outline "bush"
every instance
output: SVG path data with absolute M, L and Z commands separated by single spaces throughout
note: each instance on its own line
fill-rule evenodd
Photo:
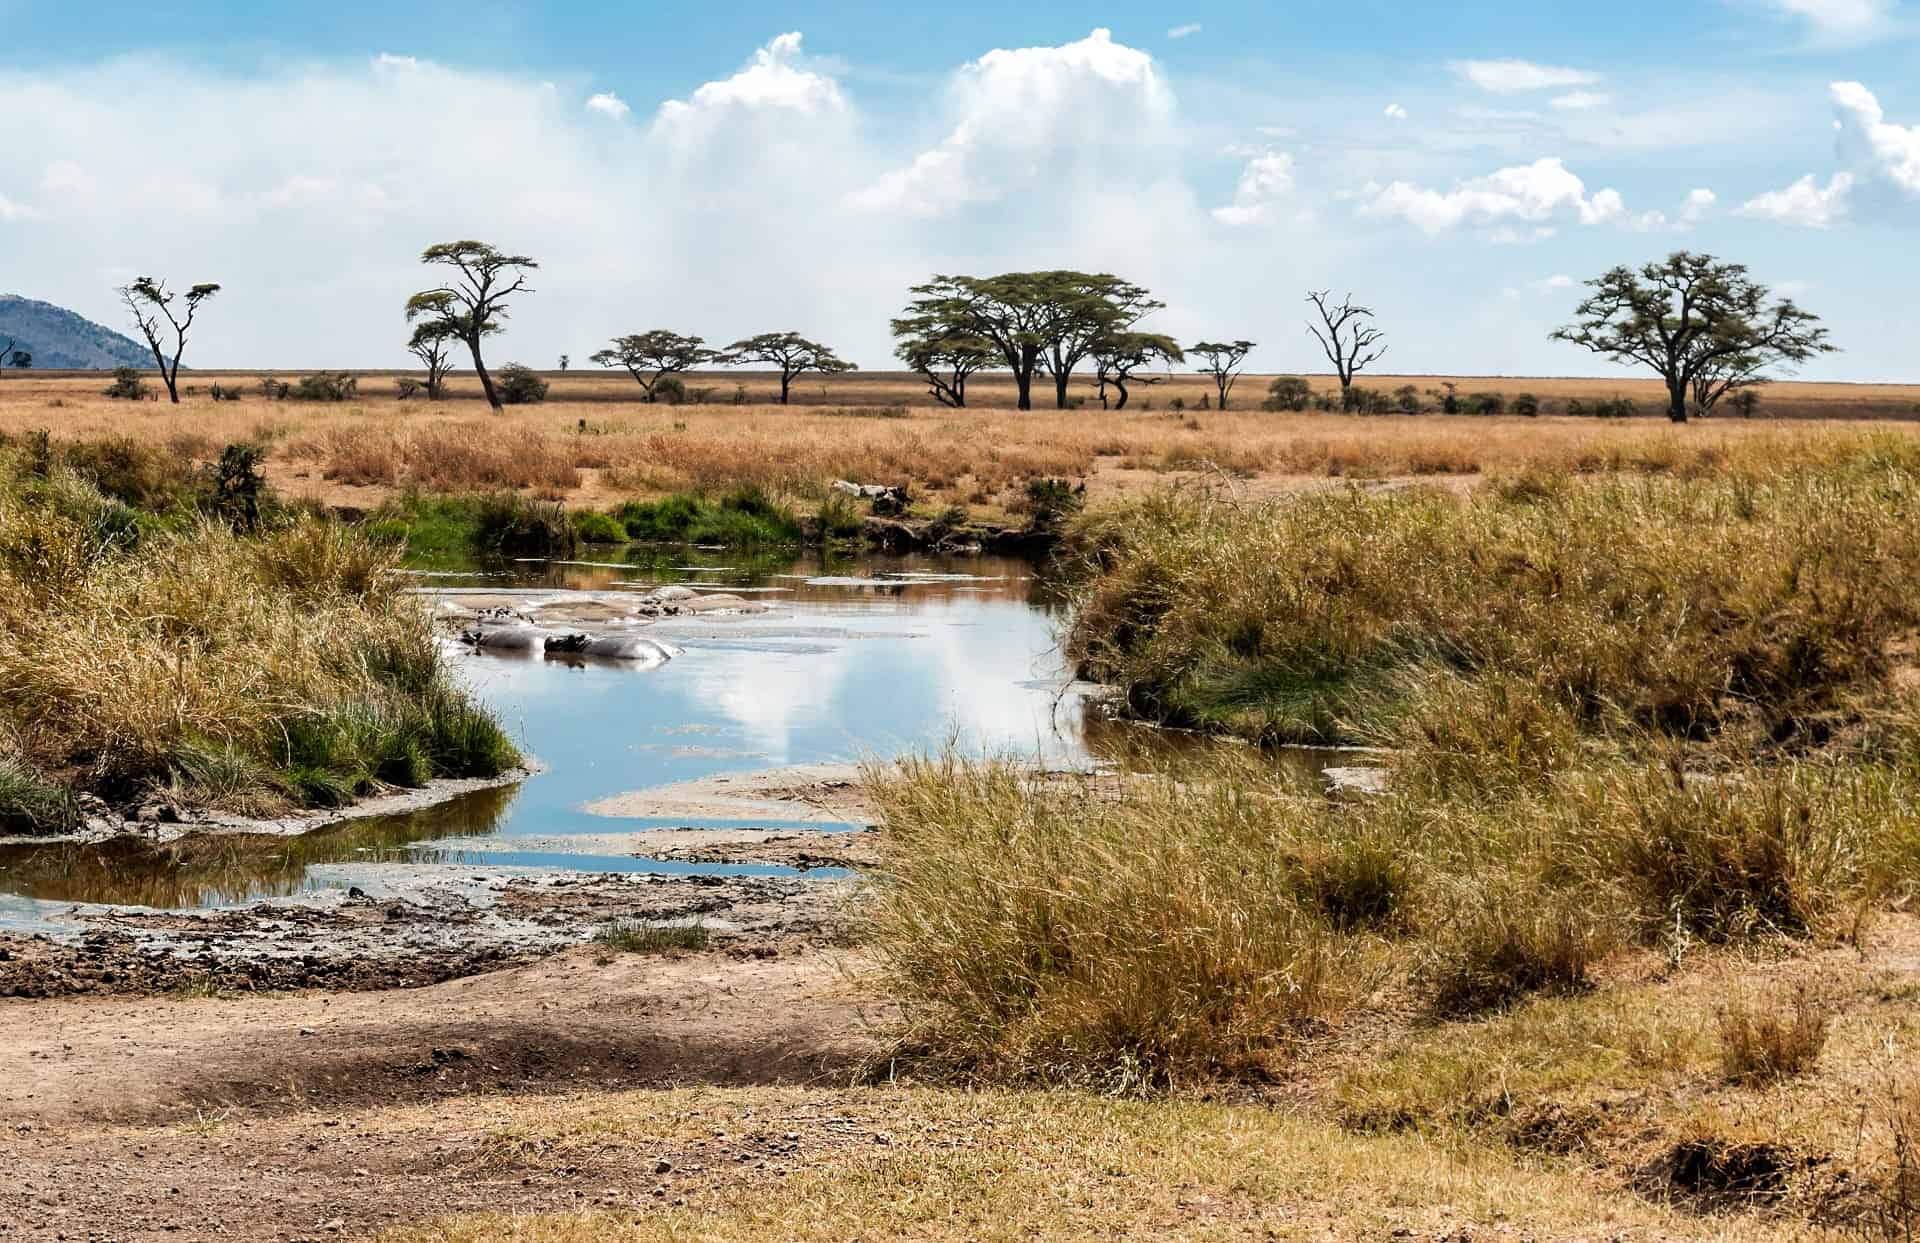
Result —
M 288 394 L 293 401 L 340 402 L 354 399 L 357 395 L 357 377 L 345 372 L 329 372 L 323 371 L 301 378 Z
M 401 377 L 396 380 L 396 392 L 398 400 L 405 401 L 415 398 L 425 392 L 425 386 L 421 381 L 408 377 Z
M 291 386 L 268 375 L 259 381 L 259 387 L 263 396 L 270 400 L 285 400 L 290 396 Z
M 483 550 L 508 555 L 543 556 L 567 556 L 576 550 L 579 540 L 575 527 L 561 504 L 536 501 L 510 492 L 479 497 L 474 506 L 474 543 Z
M 865 515 L 860 512 L 857 502 L 853 498 L 838 492 L 829 492 L 822 501 L 817 518 L 818 527 L 822 539 L 841 540 L 856 538 L 865 530 Z
M 509 363 L 500 370 L 496 385 L 498 395 L 502 403 L 510 405 L 541 403 L 546 399 L 550 385 L 529 367 L 516 363 Z
M 112 383 L 103 392 L 108 398 L 124 400 L 144 400 L 149 394 L 149 389 L 136 368 L 123 366 L 114 368 Z
M 1483 392 L 1473 394 L 1467 399 L 1466 412 L 1473 415 L 1488 416 L 1496 416 L 1504 413 L 1507 405 L 1505 398 L 1498 393 Z
M 659 378 L 655 383 L 650 399 L 654 403 L 678 406 L 687 402 L 688 394 L 687 387 L 679 377 L 671 375 L 666 375 Z
M 1270 412 L 1301 412 L 1307 409 L 1312 397 L 1311 385 L 1304 378 L 1296 376 L 1278 376 L 1269 384 L 1266 398 L 1261 408 Z
M 1077 486 L 1062 478 L 1037 478 L 1028 481 L 1024 491 L 1024 510 L 1029 518 L 1029 526 L 1035 529 L 1051 529 L 1056 527 L 1067 517 L 1079 512 L 1085 505 L 1085 482 Z
M 628 531 L 621 521 L 609 514 L 585 510 L 575 512 L 572 516 L 574 527 L 582 541 L 589 544 L 625 544 L 629 538 Z
M 0 753 L 0 834 L 57 834 L 72 831 L 79 824 L 79 813 L 71 793 L 32 770 L 18 757 Z
M 1393 397 L 1394 404 L 1401 413 L 1412 415 L 1422 413 L 1423 406 L 1418 389 L 1410 383 L 1394 390 Z
M 1345 412 L 1372 415 L 1386 414 L 1394 408 L 1394 404 L 1385 393 L 1359 385 L 1353 385 L 1342 392 L 1342 407 Z
M 236 402 L 242 399 L 242 391 L 240 387 L 234 384 L 222 385 L 215 382 L 210 389 L 210 395 L 215 402 L 223 401 Z
M 1515 397 L 1512 407 L 1514 414 L 1524 417 L 1536 417 L 1540 414 L 1541 408 L 1540 402 L 1537 396 L 1531 393 L 1521 393 Z

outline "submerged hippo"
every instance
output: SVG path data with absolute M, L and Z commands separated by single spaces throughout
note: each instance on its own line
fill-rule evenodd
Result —
M 545 650 L 547 640 L 551 637 L 549 632 L 529 626 L 467 629 L 460 633 L 461 641 L 475 648 L 498 652 L 528 652 Z

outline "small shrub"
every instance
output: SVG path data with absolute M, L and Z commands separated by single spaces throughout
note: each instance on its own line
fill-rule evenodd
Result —
M 1507 406 L 1506 399 L 1498 393 L 1480 392 L 1471 395 L 1467 400 L 1467 413 L 1482 416 L 1496 416 L 1504 413 Z
M 650 400 L 657 404 L 664 404 L 677 406 L 686 403 L 688 396 L 688 391 L 683 381 L 676 376 L 668 375 L 659 378 L 655 383 Z
M 864 530 L 865 518 L 854 499 L 840 492 L 829 492 L 823 500 L 817 518 L 820 535 L 825 539 L 838 540 L 858 537 Z
M 708 405 L 715 390 L 712 386 L 700 386 L 690 389 L 687 400 L 692 404 L 699 405 Z
M 215 382 L 210 389 L 210 397 L 217 402 L 223 401 L 238 402 L 242 397 L 242 391 L 240 387 L 231 383 L 224 386 Z
M 1301 412 L 1307 409 L 1312 397 L 1311 385 L 1304 378 L 1296 376 L 1279 376 L 1268 385 L 1267 397 L 1262 404 L 1262 409 L 1271 412 Z
M 1756 389 L 1744 388 L 1737 391 L 1727 399 L 1729 406 L 1735 414 L 1750 419 L 1754 416 L 1761 403 L 1760 393 Z
M 496 386 L 501 403 L 510 405 L 536 404 L 545 401 L 550 385 L 530 368 L 518 363 L 509 363 L 501 369 Z
M 213 511 L 237 530 L 250 532 L 258 526 L 261 514 L 261 502 L 266 482 L 259 469 L 266 456 L 264 449 L 253 445 L 237 443 L 226 446 L 219 460 L 208 467 L 213 493 L 211 501 Z
M 1541 408 L 1539 398 L 1531 393 L 1522 393 L 1516 396 L 1512 404 L 1513 413 L 1523 417 L 1536 417 L 1540 414 Z
M 329 372 L 323 371 L 301 378 L 286 396 L 297 401 L 330 402 L 343 402 L 357 397 L 357 377 L 345 372 Z
M 1029 517 L 1030 525 L 1036 529 L 1050 529 L 1056 527 L 1066 518 L 1080 511 L 1085 505 L 1085 484 L 1074 485 L 1067 480 L 1058 478 L 1030 479 L 1026 485 L 1024 508 Z
M 291 386 L 287 383 L 268 376 L 261 379 L 258 385 L 263 396 L 270 400 L 285 400 L 290 396 Z
M 582 542 L 589 544 L 625 544 L 629 538 L 627 529 L 621 521 L 613 516 L 605 513 L 584 510 L 575 512 L 572 516 L 574 527 Z
M 136 368 L 123 366 L 114 368 L 112 382 L 103 392 L 108 398 L 123 400 L 144 400 L 150 391 Z
M 1418 389 L 1410 383 L 1394 390 L 1393 399 L 1396 408 L 1403 414 L 1420 414 L 1423 406 Z
M 710 931 L 703 923 L 648 924 L 625 921 L 614 921 L 598 932 L 593 939 L 598 944 L 615 951 L 626 953 L 656 954 L 677 951 L 697 952 L 709 948 Z
M 545 556 L 566 556 L 576 550 L 579 538 L 564 508 L 557 503 L 540 502 L 514 494 L 493 494 L 477 499 L 474 515 L 474 542 L 480 549 L 510 555 Z
M 1742 997 L 1722 1007 L 1717 1018 L 1723 1073 L 1729 1082 L 1749 1086 L 1763 1085 L 1795 1077 L 1813 1068 L 1825 1046 L 1834 1013 L 1834 1007 L 1803 985 L 1783 1000 L 1756 1002 Z
M 1186 408 L 1186 400 L 1182 397 L 1176 396 L 1171 398 L 1169 403 L 1170 409 L 1176 412 L 1183 412 Z
M 421 381 L 408 377 L 401 377 L 396 380 L 396 388 L 397 398 L 402 401 L 414 399 L 425 391 L 425 387 Z

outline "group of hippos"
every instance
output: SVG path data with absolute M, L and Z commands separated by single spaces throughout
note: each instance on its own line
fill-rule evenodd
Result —
M 550 657 L 619 661 L 642 667 L 655 667 L 683 653 L 682 649 L 661 640 L 629 632 L 594 634 L 580 631 L 547 629 L 512 608 L 497 607 L 478 610 L 475 624 L 459 631 L 459 639 L 474 650 L 500 654 L 543 654 Z M 633 614 L 651 620 L 683 613 L 760 612 L 760 606 L 731 595 L 698 595 L 689 589 L 671 585 L 634 600 Z

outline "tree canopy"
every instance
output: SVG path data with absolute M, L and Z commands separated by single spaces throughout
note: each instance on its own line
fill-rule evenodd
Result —
M 1668 416 L 1677 423 L 1688 420 L 1690 397 L 1705 414 L 1729 391 L 1764 381 L 1766 370 L 1794 365 L 1835 349 L 1817 318 L 1787 298 L 1773 299 L 1769 288 L 1753 280 L 1744 265 L 1723 261 L 1707 254 L 1681 251 L 1635 270 L 1622 265 L 1586 283 L 1592 291 L 1575 310 L 1576 322 L 1557 329 L 1550 335 L 1620 362 L 1639 363 L 1659 373 L 1668 390 Z
M 703 338 L 657 329 L 642 333 L 613 337 L 610 347 L 591 354 L 589 361 L 606 368 L 624 367 L 641 387 L 645 402 L 654 403 L 659 383 L 667 376 L 714 363 L 722 358 L 721 352 L 707 347 Z
M 762 334 L 735 342 L 724 350 L 721 360 L 731 365 L 761 363 L 777 367 L 780 377 L 780 404 L 788 404 L 791 385 L 794 379 L 803 373 L 840 374 L 858 369 L 855 365 L 838 357 L 829 347 L 801 336 L 795 331 Z
M 910 316 L 893 319 L 891 326 L 896 342 L 895 354 L 926 381 L 931 396 L 942 405 L 954 408 L 965 408 L 967 380 L 975 373 L 991 366 L 999 355 L 993 343 L 982 337 L 959 331 L 931 316 Z
M 195 283 L 183 295 L 167 290 L 163 280 L 143 275 L 119 290 L 123 302 L 148 343 L 172 403 L 179 404 L 178 372 L 188 336 L 201 307 L 221 290 L 218 283 Z M 163 331 L 160 324 L 164 318 L 168 328 Z M 170 345 L 162 341 L 170 336 Z
M 1200 356 L 1204 361 L 1201 371 L 1212 378 L 1218 391 L 1218 409 L 1227 409 L 1231 390 L 1240 373 L 1240 365 L 1255 346 L 1255 342 L 1242 339 L 1229 342 L 1200 342 L 1187 347 L 1186 353 Z
M 432 245 L 422 252 L 421 262 L 453 269 L 445 284 L 414 293 L 406 304 L 406 320 L 441 324 L 450 335 L 468 345 L 476 372 L 490 405 L 497 411 L 504 404 L 482 357 L 481 339 L 500 331 L 510 309 L 508 298 L 532 291 L 525 275 L 540 266 L 528 256 L 506 254 L 490 244 L 470 239 Z
M 915 365 L 930 381 L 935 371 L 946 371 L 953 360 L 972 358 L 979 342 L 1014 376 L 1020 410 L 1032 410 L 1031 389 L 1035 373 L 1043 369 L 1055 380 L 1057 406 L 1065 408 L 1071 373 L 1105 336 L 1131 328 L 1138 319 L 1160 306 L 1141 287 L 1111 275 L 1059 270 L 1002 274 L 994 277 L 940 276 L 911 290 L 916 296 L 893 326 L 896 335 L 903 338 L 900 350 L 936 364 L 934 371 Z
M 1127 331 L 1108 335 L 1095 344 L 1092 351 L 1096 382 L 1101 388 L 1102 404 L 1106 404 L 1105 387 L 1111 384 L 1118 392 L 1112 409 L 1124 409 L 1129 399 L 1129 385 L 1133 383 L 1151 384 L 1160 382 L 1161 376 L 1137 373 L 1150 366 L 1184 361 L 1184 351 L 1171 337 L 1160 334 Z

